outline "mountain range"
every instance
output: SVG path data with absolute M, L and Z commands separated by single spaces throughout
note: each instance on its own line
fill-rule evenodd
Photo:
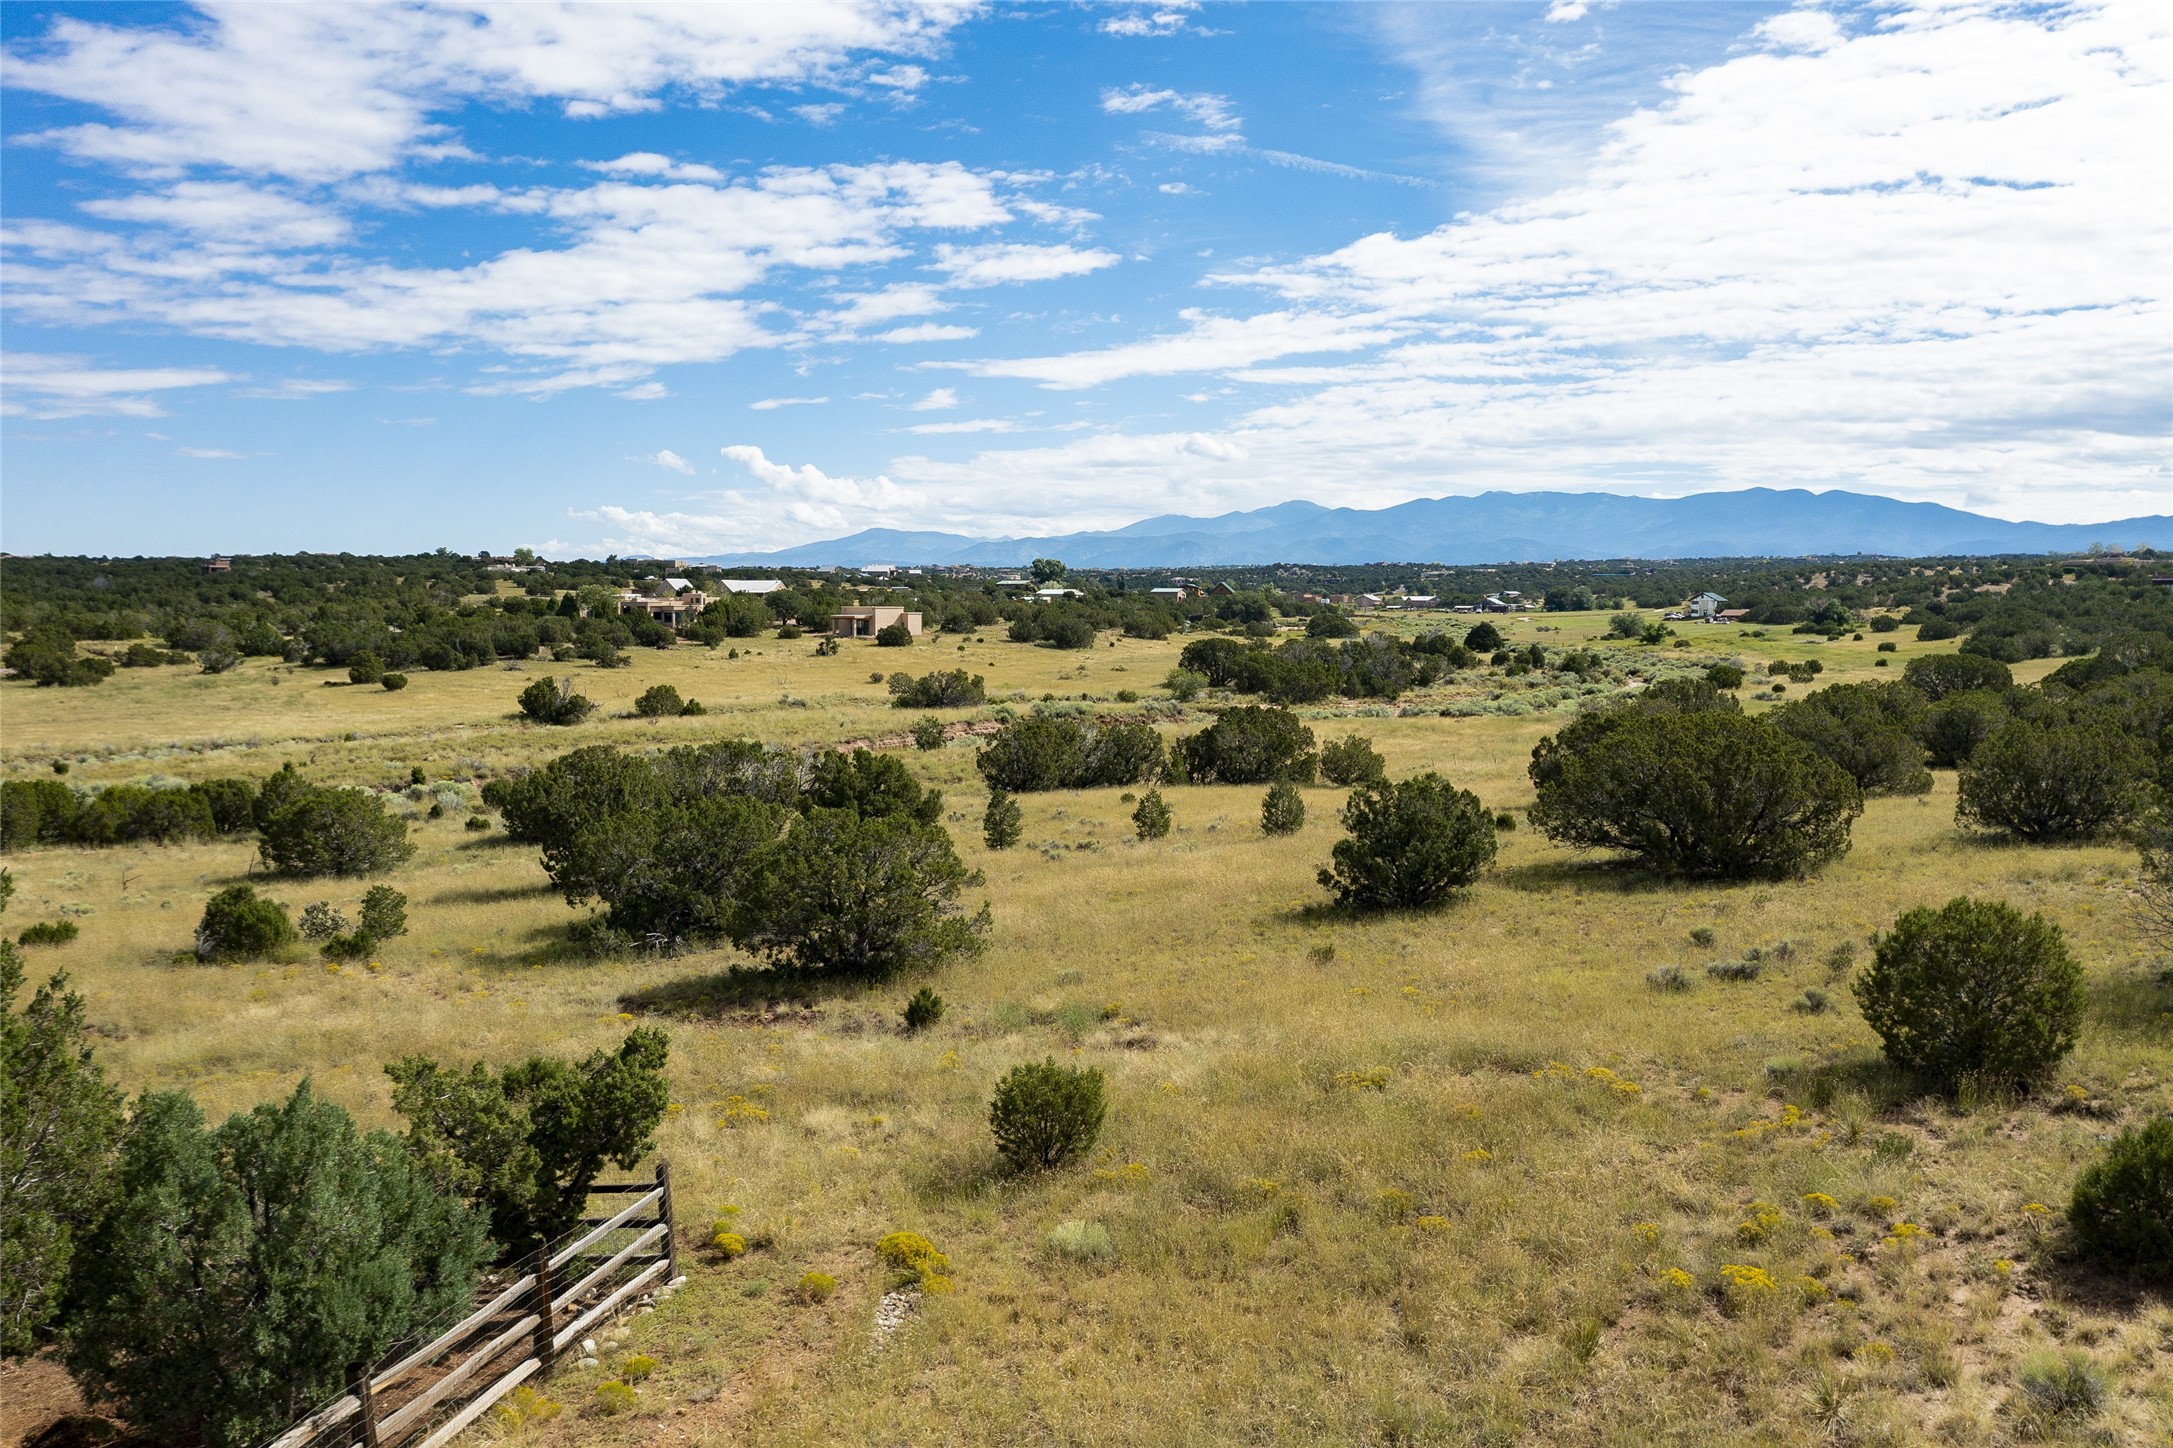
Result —
M 953 533 L 875 529 L 771 552 L 720 555 L 701 560 L 723 566 L 1024 565 L 1035 557 L 1056 557 L 1077 568 L 1137 568 L 1393 562 L 1463 564 L 1570 559 L 1757 557 L 1868 554 L 1912 557 L 2081 551 L 2092 544 L 2173 549 L 2173 517 L 2162 514 L 2089 524 L 2015 523 L 1948 507 L 1849 492 L 1753 488 L 1664 499 L 1575 492 L 1502 492 L 1415 500 L 1376 510 L 1330 508 L 1302 500 L 1206 518 L 1164 514 L 1112 530 L 1023 538 L 979 538 Z

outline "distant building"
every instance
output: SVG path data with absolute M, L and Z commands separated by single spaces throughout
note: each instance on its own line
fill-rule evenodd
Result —
M 897 566 L 885 563 L 861 565 L 856 571 L 864 575 L 876 577 L 888 577 L 897 571 Z
M 230 559 L 225 557 L 216 557 L 207 561 L 203 566 L 203 572 L 207 574 L 225 573 L 230 572 L 232 567 Z
M 1083 591 L 1076 588 L 1060 586 L 1049 586 L 1036 589 L 1034 596 L 1038 601 L 1048 602 L 1084 596 Z
M 1720 623 L 1731 623 L 1744 621 L 1747 617 L 1749 609 L 1738 609 L 1722 610 L 1713 615 L 1713 621 Z
M 923 614 L 898 606 L 878 605 L 874 606 L 854 606 L 839 608 L 832 612 L 832 634 L 841 638 L 871 638 L 882 629 L 896 623 L 903 623 L 912 637 L 920 637 L 923 632 Z
M 718 580 L 717 587 L 723 594 L 750 595 L 764 595 L 781 590 L 786 586 L 780 579 L 743 580 L 737 579 Z
M 1439 607 L 1440 601 L 1437 595 L 1405 595 L 1400 601 L 1402 607 L 1408 610 L 1425 610 Z
M 620 595 L 622 611 L 639 607 L 655 621 L 675 628 L 692 626 L 711 599 L 683 578 L 648 579 Z
M 1693 619 L 1711 620 L 1717 616 L 1727 603 L 1725 598 L 1711 592 L 1701 592 L 1690 600 L 1685 606 L 1683 611 L 1686 616 Z

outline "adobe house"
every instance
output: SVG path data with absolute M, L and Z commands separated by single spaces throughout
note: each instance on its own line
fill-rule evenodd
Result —
M 645 580 L 621 595 L 621 609 L 642 608 L 653 620 L 675 628 L 692 626 L 710 599 L 684 578 L 666 578 L 661 580 Z
M 835 609 L 832 614 L 832 634 L 840 638 L 871 638 L 883 628 L 902 622 L 912 637 L 919 638 L 923 632 L 922 614 L 899 606 L 879 605 L 875 606 L 852 606 Z

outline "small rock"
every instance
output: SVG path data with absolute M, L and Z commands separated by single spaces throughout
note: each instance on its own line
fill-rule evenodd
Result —
M 578 1360 L 577 1366 L 587 1369 L 599 1367 L 599 1359 L 591 1355 L 585 1355 Z
M 596 1341 L 592 1338 L 586 1338 L 580 1344 L 583 1356 L 593 1357 L 597 1355 L 598 1349 Z

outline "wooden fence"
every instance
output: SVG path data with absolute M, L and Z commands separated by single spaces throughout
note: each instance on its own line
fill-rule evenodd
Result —
M 512 1282 L 485 1287 L 473 1312 L 429 1341 L 395 1347 L 382 1364 L 351 1369 L 348 1392 L 272 1440 L 266 1448 L 441 1448 L 523 1383 L 539 1377 L 589 1332 L 644 1294 L 677 1279 L 669 1166 L 659 1161 L 652 1181 L 591 1185 L 591 1200 L 632 1198 L 610 1215 L 585 1217 L 566 1238 L 537 1250 Z

